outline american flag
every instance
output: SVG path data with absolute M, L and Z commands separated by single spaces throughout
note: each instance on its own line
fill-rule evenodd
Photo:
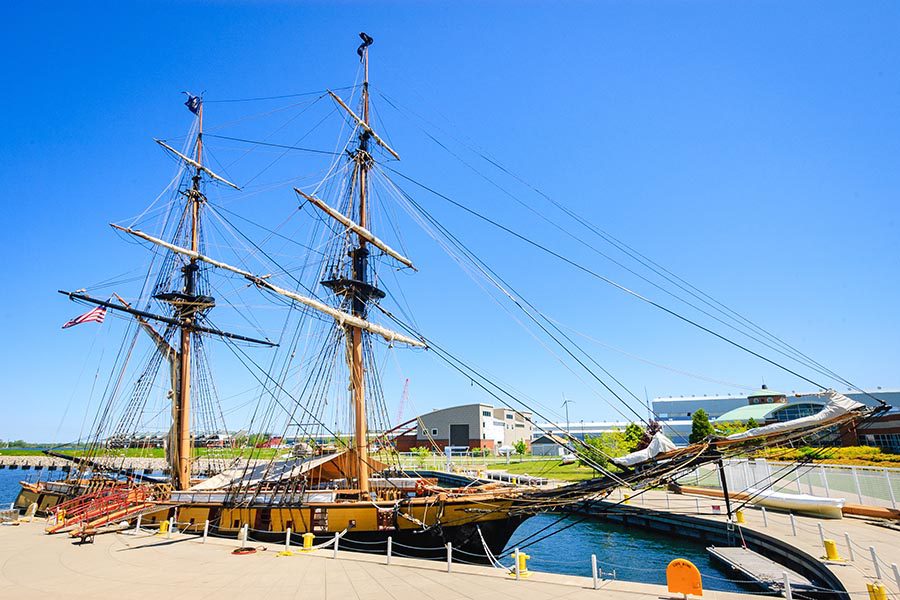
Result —
M 62 326 L 63 329 L 87 322 L 94 322 L 101 323 L 103 322 L 107 311 L 106 307 L 99 306 L 86 313 L 72 319 Z

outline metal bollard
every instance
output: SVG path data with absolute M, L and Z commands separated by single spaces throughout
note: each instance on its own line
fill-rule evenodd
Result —
M 761 510 L 763 519 L 763 523 L 764 527 L 768 527 L 768 521 L 767 512 L 765 507 L 761 507 Z
M 174 527 L 174 519 L 175 518 L 171 517 L 168 520 L 168 526 L 166 534 L 166 539 L 171 539 L 172 531 Z
M 593 589 L 597 590 L 599 586 L 598 575 L 598 571 L 596 555 L 592 553 L 591 558 L 591 564 L 593 584 Z
M 249 536 L 249 524 L 244 524 L 241 530 L 242 544 L 243 545 L 245 546 L 248 542 Z
M 786 600 L 793 600 L 791 586 L 788 574 L 787 572 L 783 572 L 783 576 L 784 594 Z
M 792 532 L 792 535 L 796 537 L 797 535 L 796 522 L 793 513 L 790 513 L 789 515 Z
M 869 548 L 874 567 L 877 581 L 882 578 L 881 570 L 878 558 L 874 546 L 870 546 Z
M 452 562 L 452 542 L 447 542 L 446 546 L 447 568 L 447 572 L 450 573 L 452 569 L 451 570 Z
M 867 589 L 870 600 L 887 600 L 887 595 L 886 588 L 881 582 L 877 581 L 873 583 L 867 583 Z
M 744 513 L 742 509 L 737 509 L 735 512 L 735 520 L 737 524 L 744 524 L 745 520 Z
M 835 540 L 825 539 L 824 538 L 823 543 L 826 554 L 826 559 L 832 561 L 839 561 L 844 560 L 840 557 Z
M 333 555 L 333 559 L 337 559 L 338 555 L 339 539 L 339 533 L 335 532 L 334 536 Z
M 135 530 L 135 534 L 139 533 L 141 528 L 142 517 L 143 516 L 139 514 L 137 517 L 136 521 Z
M 284 551 L 286 552 L 290 552 L 291 533 L 291 529 L 289 526 L 287 529 L 286 527 L 285 542 L 285 546 Z
M 209 520 L 206 520 L 204 524 L 203 534 L 202 539 L 202 543 L 206 543 L 208 535 L 209 529 Z
M 855 554 L 852 543 L 850 535 L 847 531 L 844 535 L 845 536 L 845 540 L 848 548 L 848 552 L 850 561 L 855 561 Z
M 302 535 L 303 540 L 302 551 L 304 552 L 308 552 L 313 550 L 313 543 L 315 536 L 313 533 L 307 532 Z
M 391 564 L 392 550 L 392 536 L 388 536 L 387 541 L 387 549 L 386 553 L 387 555 L 386 560 L 386 564 L 389 565 Z
M 514 575 L 516 580 L 520 580 L 519 553 L 519 549 L 517 546 L 514 551 Z

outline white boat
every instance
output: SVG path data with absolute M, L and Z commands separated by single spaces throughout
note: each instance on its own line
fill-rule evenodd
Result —
M 806 494 L 794 494 L 749 488 L 746 492 L 749 496 L 754 498 L 752 504 L 769 508 L 813 515 L 828 518 L 838 519 L 842 518 L 842 509 L 846 501 L 846 498 L 835 498 L 815 496 Z

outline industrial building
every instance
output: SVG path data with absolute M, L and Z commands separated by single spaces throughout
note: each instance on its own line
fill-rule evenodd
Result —
M 484 449 L 496 452 L 502 447 L 511 447 L 521 440 L 530 445 L 534 429 L 530 412 L 522 412 L 479 403 L 439 409 L 419 416 L 416 422 L 415 431 L 395 438 L 394 442 L 398 451 L 408 451 L 414 447 L 425 447 L 443 450 L 447 445 L 455 448 Z

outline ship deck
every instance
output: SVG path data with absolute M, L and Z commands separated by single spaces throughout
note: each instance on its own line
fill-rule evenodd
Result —
M 70 537 L 45 535 L 43 521 L 0 527 L 0 598 L 37 597 L 102 600 L 144 599 L 152 597 L 238 599 L 253 597 L 269 600 L 290 599 L 384 599 L 400 598 L 489 600 L 610 599 L 669 597 L 663 586 L 619 581 L 600 581 L 600 590 L 593 590 L 591 578 L 533 572 L 532 577 L 518 581 L 491 567 L 454 564 L 449 574 L 445 563 L 394 557 L 391 565 L 386 565 L 384 556 L 340 551 L 334 560 L 332 550 L 319 550 L 306 554 L 295 550 L 295 556 L 276 556 L 283 547 L 269 544 L 266 550 L 240 557 L 230 553 L 238 545 L 235 540 L 210 538 L 204 545 L 197 536 L 175 534 L 169 539 L 151 534 L 109 533 L 96 536 L 94 544 L 76 545 Z M 705 591 L 704 598 L 715 600 L 735 600 L 754 597 L 748 594 Z

